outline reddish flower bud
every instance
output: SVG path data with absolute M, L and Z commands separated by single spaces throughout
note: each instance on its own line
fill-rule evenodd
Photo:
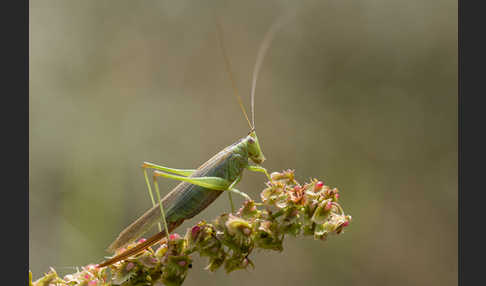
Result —
M 176 240 L 180 238 L 180 235 L 177 233 L 172 233 L 174 234 L 170 234 L 169 238 L 171 239 L 169 240 Z
M 192 237 L 195 238 L 201 229 L 201 227 L 197 225 L 196 225 L 192 227 L 191 232 Z
M 336 200 L 337 199 L 339 198 L 339 194 L 336 193 L 334 196 Z
M 135 266 L 135 264 L 131 262 L 129 262 L 126 267 L 126 271 L 128 271 L 132 270 Z
M 127 248 L 123 247 L 117 250 L 116 251 L 115 253 L 118 254 L 122 253 L 126 251 L 126 249 Z
M 315 191 L 319 191 L 323 188 L 324 184 L 322 181 L 319 181 L 315 183 L 314 191 L 315 189 Z
M 349 225 L 349 221 L 345 221 L 342 225 L 344 227 L 348 226 Z
M 242 267 L 245 268 L 246 268 L 249 263 L 249 260 L 246 258 L 244 258 L 241 264 Z
M 328 201 L 325 206 L 324 209 L 327 211 L 331 210 L 332 206 L 332 202 L 330 201 Z
M 146 241 L 146 239 L 144 238 L 140 238 L 142 239 L 139 239 L 138 243 L 142 243 Z

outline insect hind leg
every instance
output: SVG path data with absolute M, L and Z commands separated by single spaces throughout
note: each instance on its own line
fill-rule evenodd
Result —
M 161 199 L 160 193 L 157 181 L 157 177 L 154 173 L 153 178 L 154 184 L 158 201 L 159 201 L 160 210 L 161 210 L 162 219 L 164 226 L 165 232 L 166 234 L 167 240 L 170 240 L 170 234 L 168 226 L 166 219 L 165 213 Z M 160 223 L 159 226 L 160 228 Z
M 155 202 L 151 186 L 151 184 L 150 184 L 146 168 L 142 166 L 145 179 L 147 187 L 152 204 L 155 208 L 156 204 L 156 202 Z M 159 232 L 162 231 L 161 225 L 159 222 L 158 225 Z M 160 200 L 159 198 L 159 203 L 161 203 Z M 162 216 L 165 217 L 165 214 Z M 160 198 L 160 195 L 159 196 Z
M 196 170 L 192 169 L 179 169 L 171 168 L 159 165 L 149 162 L 144 162 L 141 167 L 142 167 L 144 174 L 145 179 L 149 193 L 150 198 L 153 206 L 156 206 L 156 203 L 153 194 L 152 190 L 151 185 L 148 178 L 147 169 L 152 169 L 164 171 L 183 176 L 189 176 Z M 161 209 L 163 221 L 165 221 L 165 215 L 163 212 L 163 207 L 161 207 Z M 158 223 L 158 227 L 159 231 L 162 231 L 161 225 L 162 224 Z M 160 194 L 158 194 L 159 198 L 158 199 L 159 204 L 160 202 Z
M 148 162 L 144 162 L 142 165 L 142 168 L 146 169 L 147 168 L 154 169 L 171 173 L 183 176 L 189 176 L 195 171 L 197 170 L 193 169 L 179 169 L 171 168 L 163 166 Z

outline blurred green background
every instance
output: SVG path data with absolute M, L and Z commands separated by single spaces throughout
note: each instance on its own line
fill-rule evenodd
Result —
M 224 33 L 224 40 L 240 92 L 248 107 L 251 75 L 259 45 L 271 24 L 281 15 L 290 13 L 295 16 L 276 36 L 262 67 L 256 90 L 256 123 L 260 141 L 267 160 L 263 165 L 271 171 L 293 168 L 301 182 L 313 176 L 341 190 L 341 203 L 354 220 L 343 234 L 322 242 L 307 238 L 287 238 L 282 253 L 269 252 L 253 253 L 256 270 L 235 272 L 228 276 L 221 270 L 213 274 L 203 270 L 206 261 L 197 257 L 184 285 L 421 285 L 456 285 L 457 278 L 457 0 L 271 1 L 43 1 L 30 2 L 30 267 L 36 279 L 52 265 L 62 274 L 73 272 L 71 267 L 100 262 L 106 254 L 105 249 L 123 228 L 151 206 L 140 167 L 143 160 L 178 168 L 195 168 L 226 146 L 247 134 L 248 129 L 234 97 L 218 43 L 213 11 L 220 17 Z M 264 186 L 264 175 L 246 172 L 239 188 L 255 198 Z M 229 208 L 227 199 L 221 198 L 198 216 L 178 229 L 180 233 L 200 219 L 210 219 Z M 160 185 L 168 190 L 178 183 L 161 179 Z

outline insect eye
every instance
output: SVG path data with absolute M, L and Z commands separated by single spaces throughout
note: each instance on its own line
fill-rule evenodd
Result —
M 249 144 L 253 144 L 255 142 L 254 139 L 250 138 L 249 137 L 249 141 L 248 139 Z

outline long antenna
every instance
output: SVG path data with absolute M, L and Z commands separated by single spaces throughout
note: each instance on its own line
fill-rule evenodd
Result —
M 242 102 L 241 97 L 239 96 L 237 87 L 232 74 L 231 68 L 231 64 L 227 56 L 225 48 L 223 42 L 223 35 L 221 25 L 217 17 L 218 16 L 214 16 L 215 19 L 218 31 L 218 38 L 225 62 L 225 64 L 226 70 L 230 78 L 234 92 L 235 95 L 239 104 L 248 123 L 251 130 L 255 129 L 254 128 L 250 122 L 250 121 L 247 114 Z
M 283 21 L 289 18 L 282 16 L 275 21 L 265 35 L 263 40 L 259 48 L 257 56 L 256 64 L 255 64 L 252 78 L 251 99 L 252 123 L 253 127 L 255 127 L 254 104 L 255 91 L 256 87 L 256 83 L 258 76 L 259 71 L 264 58 L 267 51 L 276 33 L 281 27 L 285 21 Z

